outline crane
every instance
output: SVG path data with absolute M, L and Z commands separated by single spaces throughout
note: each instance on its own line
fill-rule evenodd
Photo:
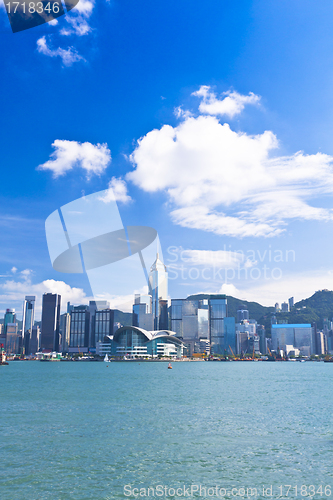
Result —
M 229 344 L 229 348 L 234 358 L 236 357 L 230 345 Z

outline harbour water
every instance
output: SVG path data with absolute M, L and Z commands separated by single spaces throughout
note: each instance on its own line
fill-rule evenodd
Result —
M 106 363 L 66 362 L 48 363 L 21 361 L 0 368 L 1 391 L 0 500 L 100 500 L 134 498 L 150 498 L 191 498 L 191 484 L 193 496 L 201 498 L 278 498 L 282 492 L 282 498 L 332 498 L 328 485 L 333 489 L 333 364 L 313 362 L 299 363 L 269 363 L 259 362 L 237 363 L 207 362 L 173 363 L 173 370 L 167 370 L 167 363 L 121 362 Z M 284 485 L 290 485 L 288 497 Z

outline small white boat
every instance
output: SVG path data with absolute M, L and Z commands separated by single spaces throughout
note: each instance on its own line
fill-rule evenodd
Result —
M 104 362 L 109 362 L 108 354 L 106 354 L 104 360 Z

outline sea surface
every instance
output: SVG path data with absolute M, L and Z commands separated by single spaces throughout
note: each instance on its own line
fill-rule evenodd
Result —
M 167 369 L 167 363 L 123 362 L 57 362 L 19 361 L 0 368 L 0 500 L 97 500 L 147 498 L 193 498 L 332 498 L 333 484 L 333 364 L 314 362 L 298 363 L 238 362 L 174 362 L 172 371 Z

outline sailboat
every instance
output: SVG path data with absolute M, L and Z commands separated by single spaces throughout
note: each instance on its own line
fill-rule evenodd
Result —
M 104 362 L 109 362 L 108 354 L 106 354 L 104 360 Z

